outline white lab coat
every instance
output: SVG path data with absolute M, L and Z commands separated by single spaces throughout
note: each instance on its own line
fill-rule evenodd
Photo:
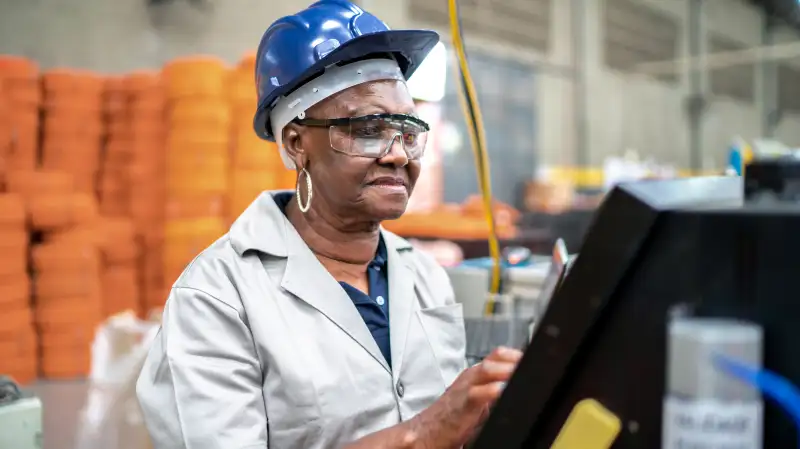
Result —
M 387 231 L 382 231 L 388 255 L 390 336 L 392 365 L 390 369 L 358 311 L 343 289 L 318 261 L 273 200 L 271 192 L 264 192 L 233 225 L 228 233 L 201 254 L 185 270 L 174 285 L 164 311 L 162 328 L 150 351 L 137 384 L 137 393 L 155 449 L 321 449 L 335 448 L 408 419 L 430 406 L 465 367 L 465 334 L 461 304 L 456 303 L 446 272 L 430 257 L 414 250 L 408 242 Z

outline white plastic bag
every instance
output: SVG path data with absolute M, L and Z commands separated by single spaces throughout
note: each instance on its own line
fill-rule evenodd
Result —
M 86 404 L 81 412 L 80 423 L 77 434 L 76 449 L 147 449 L 151 447 L 148 436 L 135 395 L 135 385 L 149 348 L 159 328 L 159 322 L 139 320 L 133 313 L 128 312 L 112 316 L 98 328 L 92 347 L 92 360 L 89 389 Z

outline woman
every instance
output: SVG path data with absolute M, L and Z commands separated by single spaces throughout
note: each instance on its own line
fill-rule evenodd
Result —
M 465 370 L 465 339 L 461 306 L 455 302 L 445 270 L 400 238 L 379 228 L 380 222 L 401 216 L 419 173 L 428 125 L 414 115 L 414 104 L 404 83 L 439 38 L 431 31 L 390 31 L 380 20 L 343 0 L 323 0 L 293 16 L 278 20 L 266 31 L 259 48 L 256 74 L 259 102 L 253 126 L 260 137 L 277 140 L 285 165 L 298 171 L 297 192 L 264 192 L 231 227 L 230 232 L 196 258 L 175 283 L 164 312 L 162 328 L 150 352 L 136 388 L 155 448 L 221 449 L 412 448 L 458 448 L 468 441 L 512 372 L 521 353 L 500 348 L 479 365 Z

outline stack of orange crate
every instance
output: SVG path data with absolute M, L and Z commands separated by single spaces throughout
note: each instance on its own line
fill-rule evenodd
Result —
M 231 73 L 229 89 L 233 116 L 232 130 L 231 172 L 227 214 L 228 222 L 232 223 L 262 191 L 285 188 L 293 189 L 295 184 L 295 173 L 286 169 L 282 162 L 276 144 L 259 139 L 253 129 L 253 117 L 257 104 L 257 100 L 254 85 L 255 55 L 247 55 Z
M 103 112 L 105 123 L 105 145 L 101 160 L 101 165 L 99 187 L 100 211 L 104 216 L 113 217 L 127 217 L 129 210 L 129 194 L 128 165 L 130 153 L 130 127 L 128 113 L 128 100 L 124 78 L 106 78 L 104 87 L 103 100 Z
M 0 74 L 0 189 L 3 189 L 5 185 L 5 175 L 7 171 L 7 163 L 6 161 L 10 154 L 13 137 L 13 128 L 10 120 L 11 110 L 8 99 L 6 96 L 5 89 L 3 82 L 2 74 Z
M 104 218 L 101 222 L 98 231 L 100 237 L 103 267 L 102 276 L 104 312 L 105 317 L 126 311 L 141 313 L 139 279 L 139 244 L 135 225 L 133 220 L 129 218 L 132 191 L 130 182 L 131 140 L 128 87 L 125 78 L 115 77 L 105 79 L 103 98 L 103 111 L 105 122 L 105 144 L 102 156 L 99 186 L 100 211 Z
M 157 73 L 140 72 L 128 75 L 125 79 L 126 90 L 128 94 L 128 112 L 130 133 L 130 160 L 128 166 L 128 175 L 133 192 L 129 197 L 129 210 L 140 242 L 139 283 L 141 310 L 145 313 L 154 308 L 162 307 L 166 298 L 162 273 L 163 266 L 162 262 L 166 179 L 164 149 L 166 132 L 165 119 L 166 95 L 161 77 Z
M 7 148 L 5 158 L 5 166 L 8 171 L 19 170 L 31 170 L 36 167 L 38 160 L 39 121 L 41 101 L 41 93 L 38 66 L 33 62 L 24 58 L 12 56 L 0 56 L 0 75 L 3 79 L 4 93 L 7 100 L 8 116 L 12 129 L 12 138 L 11 145 Z
M 34 287 L 35 320 L 39 333 L 41 374 L 46 378 L 57 379 L 79 378 L 88 374 L 90 362 L 90 349 L 95 327 L 102 319 L 101 261 L 97 233 L 98 213 L 96 200 L 92 194 L 75 190 L 72 174 L 64 172 L 40 171 L 24 173 L 20 172 L 9 178 L 9 188 L 24 195 L 28 204 L 30 224 L 33 230 L 41 235 L 41 242 L 33 245 L 32 260 Z
M 103 79 L 87 72 L 64 70 L 53 70 L 43 74 L 44 100 L 44 119 L 43 128 L 42 163 L 45 169 L 63 171 L 73 174 L 76 190 L 80 192 L 95 195 L 103 133 L 102 108 Z
M 0 194 L 0 250 L 2 254 L 0 261 L 0 312 L 3 317 L 0 321 L 0 374 L 9 375 L 19 383 L 26 384 L 36 379 L 38 366 L 36 334 L 31 311 L 30 296 L 31 287 L 28 272 L 28 234 L 23 196 L 12 193 Z
M 227 70 L 223 62 L 215 58 L 205 57 L 176 59 L 165 66 L 162 72 L 168 93 L 168 134 L 166 152 L 167 203 L 164 240 L 163 269 L 165 286 L 172 284 L 191 260 L 200 252 L 226 232 L 224 209 L 228 186 L 230 115 L 230 108 L 226 91 Z
M 103 267 L 101 277 L 103 297 L 103 316 L 108 317 L 122 312 L 131 311 L 137 314 L 142 314 L 140 300 L 138 268 L 139 258 L 139 246 L 136 237 L 136 231 L 133 221 L 125 218 L 104 218 L 100 221 L 97 231 L 101 253 Z

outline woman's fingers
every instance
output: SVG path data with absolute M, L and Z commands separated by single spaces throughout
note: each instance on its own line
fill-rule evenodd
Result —
M 508 348 L 497 348 L 480 363 L 462 372 L 453 384 L 436 404 L 421 414 L 424 418 L 418 418 L 431 436 L 424 437 L 436 442 L 437 447 L 460 447 L 474 433 L 475 429 L 485 418 L 488 407 L 492 405 L 502 393 L 506 383 L 513 373 L 522 355 L 520 351 Z
M 494 349 L 484 360 L 489 360 L 499 362 L 513 363 L 517 364 L 522 357 L 523 353 L 516 349 L 504 347 L 501 346 Z
M 484 406 L 495 402 L 502 392 L 505 385 L 505 382 L 493 382 L 482 385 L 473 386 L 469 391 L 469 402 L 474 406 Z
M 501 393 L 506 383 L 513 374 L 522 355 L 520 351 L 513 349 L 500 347 L 495 350 L 479 364 L 473 367 L 474 371 L 468 395 L 468 400 L 471 405 L 484 405 L 494 402 Z
M 516 362 L 502 362 L 485 359 L 484 361 L 474 367 L 475 373 L 471 383 L 473 385 L 481 385 L 493 382 L 505 382 L 510 378 L 516 368 L 517 364 Z
M 480 363 L 463 372 L 440 400 L 431 416 L 436 416 L 436 413 L 443 413 L 446 418 L 440 417 L 433 419 L 437 426 L 441 426 L 441 422 L 451 422 L 459 435 L 457 439 L 460 444 L 464 438 L 468 438 L 469 434 L 483 417 L 486 407 L 494 403 L 501 394 L 506 383 L 513 373 L 522 355 L 520 351 L 508 348 L 497 348 Z

